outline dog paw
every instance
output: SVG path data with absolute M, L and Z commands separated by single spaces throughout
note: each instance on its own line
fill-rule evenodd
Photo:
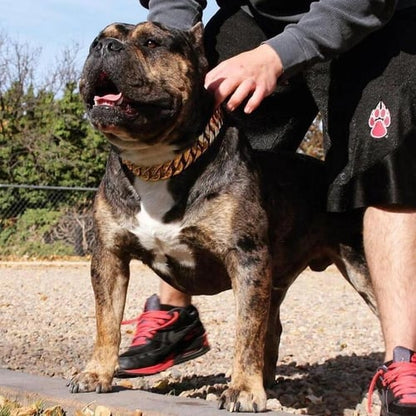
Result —
M 112 391 L 112 378 L 103 376 L 93 372 L 89 372 L 85 371 L 75 376 L 71 379 L 67 385 L 71 393 L 93 392 L 100 393 L 104 393 Z
M 219 402 L 219 408 L 228 410 L 230 412 L 252 412 L 256 413 L 266 411 L 266 406 L 267 398 L 264 390 L 256 392 L 248 391 L 242 389 L 238 389 L 230 387 L 221 395 Z

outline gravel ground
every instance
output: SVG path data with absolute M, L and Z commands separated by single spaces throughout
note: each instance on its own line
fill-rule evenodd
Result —
M 383 357 L 383 344 L 378 321 L 361 299 L 344 281 L 336 270 L 331 267 L 321 274 L 305 271 L 291 288 L 282 308 L 283 334 L 277 371 L 277 385 L 269 391 L 268 408 L 296 414 L 323 415 L 365 415 L 366 394 L 370 380 Z M 89 277 L 89 263 L 9 263 L 0 263 L 0 366 L 14 370 L 57 377 L 69 378 L 84 365 L 91 352 L 95 333 L 94 303 Z M 229 377 L 234 335 L 234 303 L 231 291 L 214 296 L 193 298 L 208 333 L 211 349 L 207 354 L 193 361 L 179 365 L 161 374 L 149 377 L 114 381 L 127 387 L 143 389 L 164 394 L 172 394 L 214 400 L 224 389 Z M 140 313 L 146 298 L 157 291 L 158 280 L 153 273 L 139 263 L 133 262 L 125 318 L 133 318 Z M 129 345 L 132 327 L 122 326 L 122 350 Z M 379 404 L 375 394 L 373 414 L 378 414 Z

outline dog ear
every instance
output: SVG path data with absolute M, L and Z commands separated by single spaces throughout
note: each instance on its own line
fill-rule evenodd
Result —
M 204 27 L 202 23 L 203 22 L 199 22 L 193 26 L 188 32 L 190 36 L 190 40 L 194 50 L 196 53 L 197 59 L 199 62 L 199 70 L 205 74 L 208 68 L 208 63 L 205 55 L 203 35 L 204 33 Z
M 203 45 L 203 37 L 204 27 L 202 22 L 198 22 L 189 30 L 190 34 L 191 34 L 195 41 L 195 44 L 199 46 L 199 47 Z

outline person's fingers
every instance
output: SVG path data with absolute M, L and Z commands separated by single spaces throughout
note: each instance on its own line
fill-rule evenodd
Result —
M 224 78 L 220 82 L 216 82 L 215 83 L 210 85 L 215 85 L 214 92 L 216 106 L 218 106 L 226 100 L 237 88 L 239 84 L 238 80 L 234 78 Z
M 215 67 L 207 73 L 205 77 L 205 82 L 204 87 L 208 90 L 213 90 L 216 86 L 220 77 L 218 77 L 217 72 L 217 67 Z
M 272 93 L 283 70 L 281 63 L 280 58 L 270 46 L 264 44 L 252 50 L 242 53 L 224 61 L 208 72 L 205 79 L 205 88 L 212 92 L 215 96 L 215 101 L 217 106 L 228 99 L 227 107 L 230 111 L 234 110 L 246 100 L 247 100 L 244 110 L 247 114 L 255 110 L 266 96 Z
M 227 73 L 222 70 L 222 63 L 208 72 L 205 77 L 205 81 L 204 85 L 205 89 L 209 90 L 210 91 L 215 92 L 221 83 L 228 78 Z
M 255 89 L 255 90 L 248 101 L 244 108 L 244 113 L 248 114 L 252 113 L 260 104 L 267 94 L 266 90 L 261 87 L 259 87 Z
M 238 85 L 232 93 L 227 103 L 227 108 L 231 111 L 235 110 L 254 90 L 255 92 L 256 85 L 254 80 L 250 79 L 245 79 Z
M 230 74 L 230 67 L 234 66 L 232 63 L 234 59 L 235 58 L 231 58 L 221 62 L 213 68 L 208 71 L 205 77 L 205 86 L 207 89 L 207 86 L 215 82 L 220 79 L 224 79 L 228 77 Z

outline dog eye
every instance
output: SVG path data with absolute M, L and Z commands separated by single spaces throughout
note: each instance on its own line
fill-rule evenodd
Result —
M 158 46 L 160 45 L 154 40 L 152 39 L 148 39 L 144 42 L 144 46 L 145 46 L 152 49 L 157 47 Z

